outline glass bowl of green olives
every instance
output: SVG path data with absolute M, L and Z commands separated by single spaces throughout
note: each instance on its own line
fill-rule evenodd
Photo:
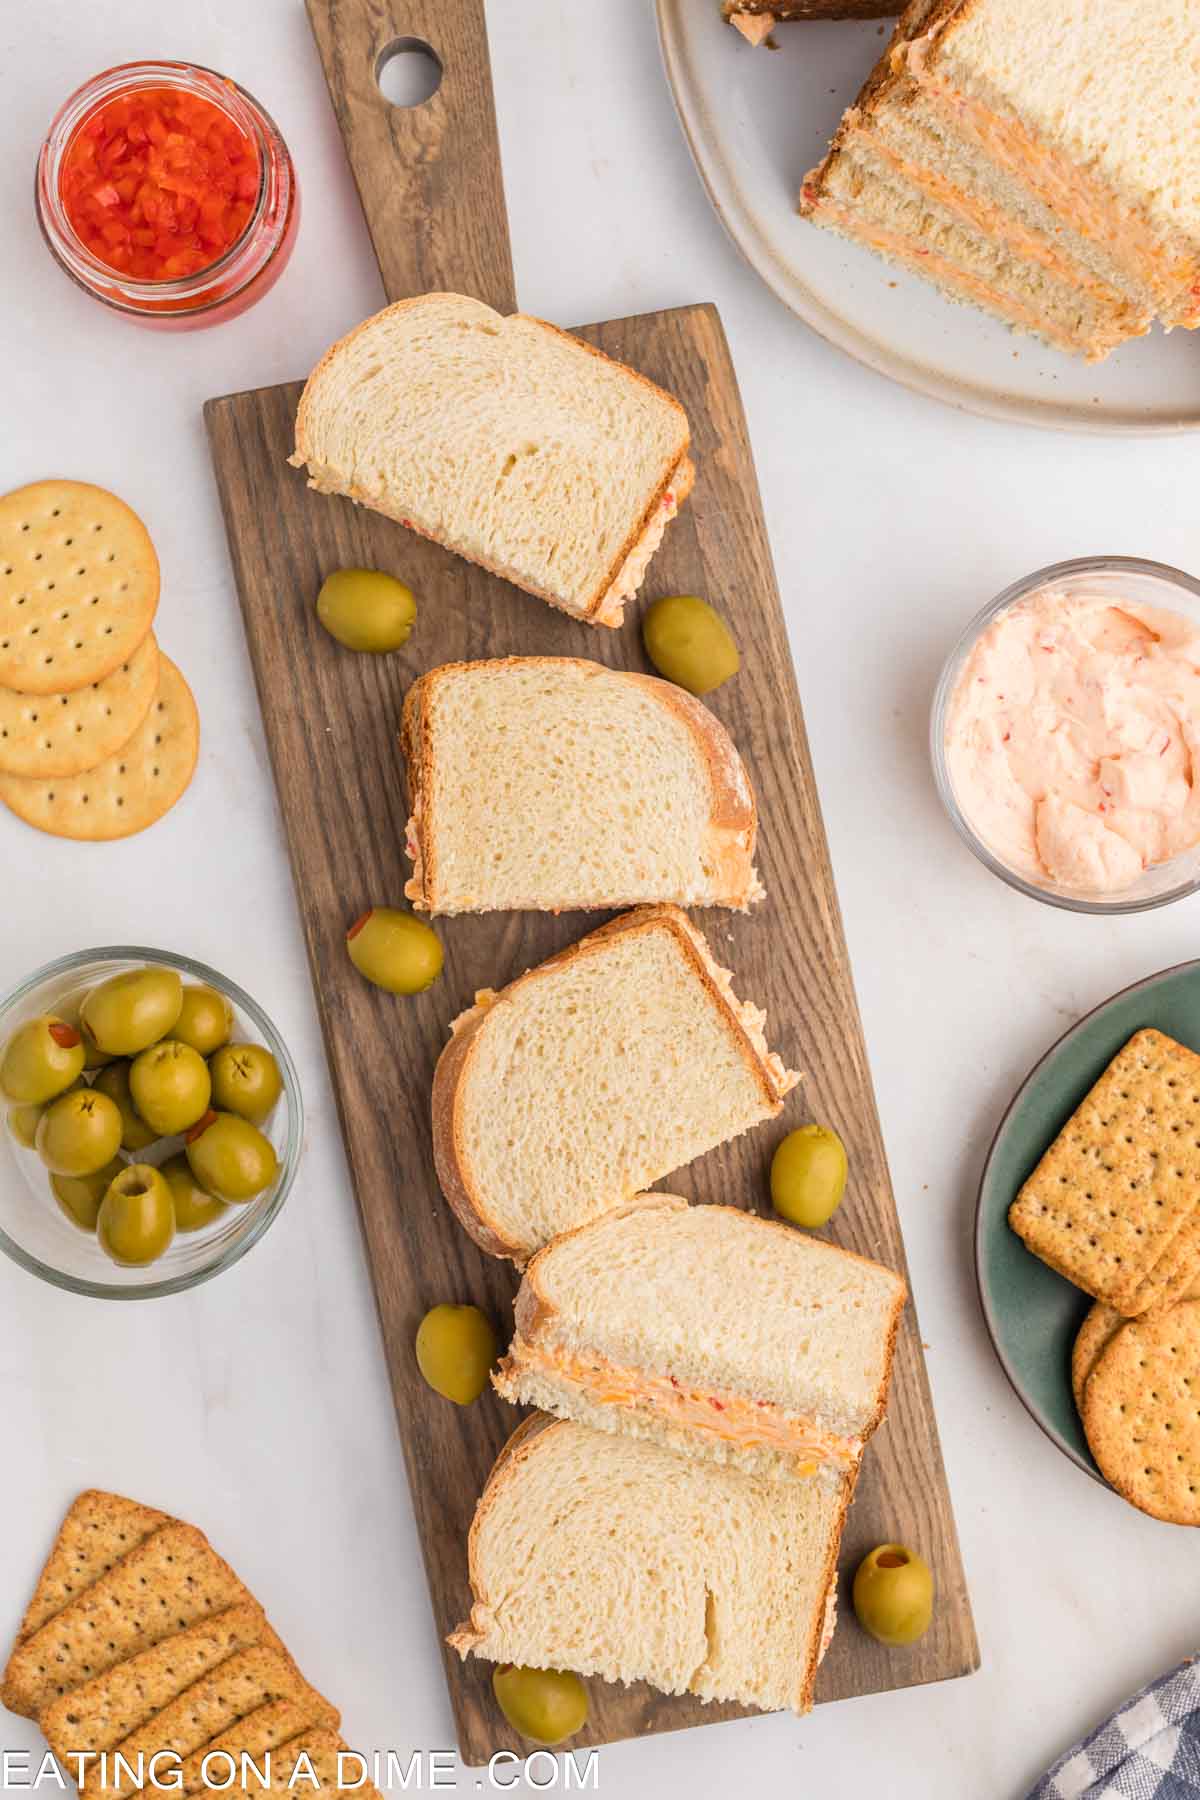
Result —
M 23 1268 L 58 1287 L 98 1299 L 147 1299 L 185 1291 L 232 1266 L 258 1242 L 281 1211 L 295 1178 L 303 1137 L 303 1106 L 295 1065 L 275 1025 L 254 999 L 228 978 L 194 959 L 154 949 L 119 946 L 76 952 L 37 970 L 0 1001 L 0 1248 Z

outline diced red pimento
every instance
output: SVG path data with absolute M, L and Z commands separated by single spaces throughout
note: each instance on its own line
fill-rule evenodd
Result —
M 260 183 L 259 154 L 252 137 L 215 103 L 185 90 L 161 87 L 134 91 L 103 104 L 84 121 L 69 145 L 60 176 L 60 196 L 69 221 L 83 245 L 97 258 L 122 274 L 141 281 L 177 280 L 201 272 L 219 260 L 243 234 L 256 205 Z

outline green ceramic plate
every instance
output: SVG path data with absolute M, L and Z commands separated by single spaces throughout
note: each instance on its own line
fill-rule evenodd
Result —
M 1074 1337 L 1091 1301 L 1026 1250 L 1007 1224 L 1007 1209 L 1043 1153 L 1121 1046 L 1141 1027 L 1154 1027 L 1200 1052 L 1200 961 L 1192 961 L 1156 974 L 1112 997 L 1070 1029 L 1033 1068 L 1013 1099 L 997 1131 L 983 1171 L 976 1218 L 976 1267 L 983 1313 L 998 1357 L 1018 1397 L 1042 1429 L 1078 1467 L 1098 1481 L 1103 1481 L 1089 1451 L 1074 1404 L 1070 1379 L 1070 1357 Z

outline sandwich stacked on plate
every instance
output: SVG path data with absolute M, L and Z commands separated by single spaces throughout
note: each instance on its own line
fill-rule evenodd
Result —
M 875 18 L 894 14 L 901 10 L 895 0 L 722 0 L 722 14 L 754 47 L 766 41 L 777 22 L 793 20 Z
M 1200 97 L 1200 3 L 1191 0 L 930 0 L 911 0 L 889 47 L 837 131 L 826 159 L 803 182 L 800 213 L 927 277 L 954 299 L 972 302 L 1059 348 L 1097 361 L 1127 338 L 1143 335 L 1157 318 L 1167 327 L 1200 323 L 1200 147 L 1193 126 Z

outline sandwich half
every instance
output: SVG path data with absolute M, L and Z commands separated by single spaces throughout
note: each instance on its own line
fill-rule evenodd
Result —
M 1122 0 L 1077 0 L 1052 10 L 1023 0 L 911 0 L 888 48 L 841 123 L 824 161 L 804 179 L 800 213 L 928 278 L 951 298 L 970 301 L 1061 349 L 1099 361 L 1119 343 L 1148 331 L 1162 295 L 1121 249 L 1120 234 L 1100 225 L 1095 205 L 1086 199 L 1095 172 L 1076 170 L 1065 147 L 1052 157 L 1046 145 L 1018 155 L 1016 127 L 984 126 L 980 109 L 953 85 L 974 58 L 986 62 L 975 40 L 982 34 L 1004 66 L 1014 96 L 1048 41 L 1062 104 L 1055 128 L 1063 136 L 1076 89 L 1094 105 L 1096 88 L 1112 98 L 1103 33 L 1071 35 L 1063 21 L 1081 9 L 1094 18 Z M 956 64 L 947 47 L 958 40 L 965 53 Z M 1084 59 L 1072 72 L 1074 54 Z
M 624 1682 L 646 1681 L 666 1693 L 732 1701 L 764 1710 L 810 1710 L 817 1667 L 832 1635 L 836 1617 L 836 1559 L 853 1481 L 847 1476 L 783 1483 L 679 1456 L 659 1445 L 536 1415 L 519 1427 L 498 1458 L 478 1504 L 468 1543 L 472 1615 L 447 1641 L 461 1654 Z
M 1200 16 L 1191 0 L 1006 0 L 938 0 L 917 34 L 910 34 L 897 60 L 952 129 L 983 151 L 1119 267 L 1167 325 L 1200 323 L 1200 139 L 1193 126 L 1200 106 Z
M 503 1397 L 607 1431 L 654 1439 L 678 1451 L 767 1475 L 803 1477 L 825 1463 L 843 1471 L 856 1469 L 866 1439 L 882 1420 L 906 1286 L 892 1271 L 795 1229 L 725 1205 L 694 1206 L 670 1194 L 651 1192 L 556 1240 L 532 1258 L 516 1299 L 516 1336 L 493 1381 Z
M 293 465 L 307 466 L 310 486 L 367 505 L 590 624 L 618 626 L 671 519 L 692 488 L 688 420 L 677 401 L 644 377 L 552 325 L 520 314 L 504 317 L 477 300 L 453 294 L 432 294 L 396 303 L 369 319 L 331 348 L 312 372 L 299 403 Z
M 529 657 L 444 665 L 417 679 L 406 696 L 401 733 L 412 807 L 406 842 L 414 873 L 404 892 L 418 909 L 444 914 L 502 909 L 567 910 L 667 901 L 683 906 L 745 907 L 763 895 L 753 863 L 757 819 L 753 794 L 737 750 L 719 720 L 701 702 L 672 683 L 578 659 Z
M 638 908 L 608 923 L 497 992 L 484 991 L 454 1025 L 435 1072 L 432 1101 L 434 1155 L 441 1187 L 463 1225 L 487 1252 L 522 1264 L 552 1238 L 607 1212 L 700 1155 L 779 1113 L 785 1095 L 798 1079 L 767 1046 L 762 1011 L 733 997 L 730 973 L 717 965 L 702 935 L 677 907 Z

